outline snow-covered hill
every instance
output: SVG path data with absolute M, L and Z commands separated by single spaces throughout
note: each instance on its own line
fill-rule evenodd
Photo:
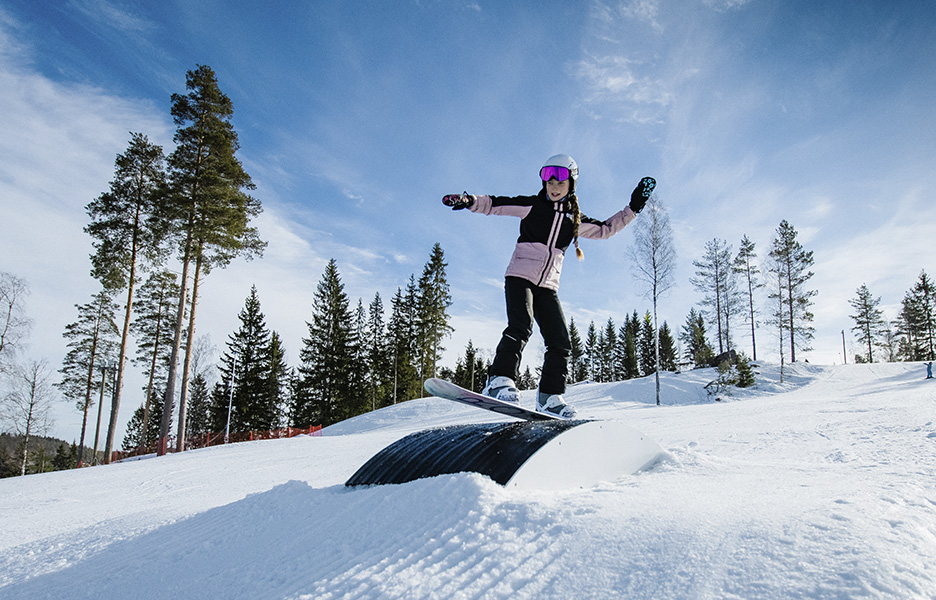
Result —
M 669 453 L 652 469 L 591 488 L 548 493 L 508 490 L 476 474 L 450 475 L 394 486 L 347 489 L 342 483 L 375 452 L 411 432 L 438 425 L 499 420 L 498 416 L 438 399 L 414 400 L 327 428 L 324 436 L 237 444 L 147 460 L 0 481 L 0 598 L 19 598 L 681 598 L 935 598 L 936 589 L 936 381 L 927 381 L 920 363 L 826 367 L 798 364 L 778 383 L 778 368 L 762 367 L 757 388 L 714 403 L 701 389 L 715 374 L 710 370 L 665 376 L 662 407 L 654 406 L 652 379 L 576 386 L 567 394 L 583 416 L 622 421 L 652 437 Z

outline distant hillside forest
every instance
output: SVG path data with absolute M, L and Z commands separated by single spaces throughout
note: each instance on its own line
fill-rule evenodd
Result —
M 29 443 L 28 461 L 26 467 L 26 474 L 33 474 L 74 468 L 77 463 L 77 446 L 56 438 L 31 436 Z M 13 435 L 3 432 L 0 436 L 0 478 L 10 477 L 20 475 L 22 466 L 23 446 L 24 437 L 20 435 Z M 85 456 L 91 456 L 92 450 L 85 447 Z

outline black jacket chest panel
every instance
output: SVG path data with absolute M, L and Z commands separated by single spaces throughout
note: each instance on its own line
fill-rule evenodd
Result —
M 565 202 L 556 203 L 545 197 L 545 192 L 535 196 L 506 198 L 492 197 L 492 202 L 495 207 L 500 199 L 513 205 L 530 205 L 530 212 L 520 221 L 520 234 L 517 241 L 521 243 L 537 242 L 564 250 L 572 243 L 574 224 L 564 209 Z

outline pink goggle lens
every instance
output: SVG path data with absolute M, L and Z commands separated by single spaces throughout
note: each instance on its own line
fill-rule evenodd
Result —
M 550 166 L 546 166 L 541 169 L 540 174 L 542 181 L 547 182 L 553 178 L 560 182 L 567 180 L 570 176 L 570 170 L 564 167 Z

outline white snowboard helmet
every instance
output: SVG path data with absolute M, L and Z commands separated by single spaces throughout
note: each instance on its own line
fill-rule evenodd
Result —
M 577 180 L 579 170 L 577 164 L 571 156 L 564 154 L 558 154 L 551 157 L 543 164 L 543 168 L 550 167 L 560 167 L 568 169 L 573 186 Z M 542 167 L 540 172 L 542 178 Z

